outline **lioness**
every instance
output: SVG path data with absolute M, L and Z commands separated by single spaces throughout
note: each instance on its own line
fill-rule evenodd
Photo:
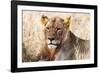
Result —
M 47 47 L 46 48 L 47 54 L 45 54 L 45 52 L 43 57 L 42 55 L 42 59 L 45 60 L 71 60 L 75 59 L 73 60 L 78 59 L 88 59 L 89 57 L 90 48 L 90 44 L 89 40 L 83 40 L 75 36 L 69 29 L 69 28 L 71 21 L 71 16 L 70 16 L 66 19 L 65 20 L 61 18 L 56 16 L 57 17 L 48 18 L 47 16 L 43 15 L 41 17 L 41 21 L 44 26 L 45 26 L 45 30 L 46 44 Z M 46 56 L 47 55 L 47 58 Z

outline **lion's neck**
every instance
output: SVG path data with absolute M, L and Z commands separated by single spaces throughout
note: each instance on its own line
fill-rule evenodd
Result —
M 66 35 L 63 41 L 63 43 L 62 43 L 58 53 L 57 52 L 55 60 L 62 60 L 67 59 L 71 59 L 75 56 L 73 56 L 74 50 L 73 49 L 74 45 L 73 44 L 75 41 L 75 36 L 69 31 L 70 32 L 66 33 Z
M 65 44 L 65 43 L 69 43 L 71 41 L 71 37 L 69 36 L 71 36 L 71 32 L 69 30 L 67 31 L 65 30 L 62 41 L 61 46 Z

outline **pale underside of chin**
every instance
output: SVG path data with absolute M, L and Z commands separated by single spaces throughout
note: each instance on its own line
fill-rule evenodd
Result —
M 49 49 L 56 49 L 58 47 L 56 45 L 50 44 L 48 46 Z

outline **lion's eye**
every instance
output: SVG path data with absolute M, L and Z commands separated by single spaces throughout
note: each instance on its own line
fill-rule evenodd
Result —
M 62 28 L 57 28 L 57 30 L 60 30 Z
M 49 30 L 49 27 L 46 27 L 47 30 Z

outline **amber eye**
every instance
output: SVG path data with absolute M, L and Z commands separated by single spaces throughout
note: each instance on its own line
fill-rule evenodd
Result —
M 49 30 L 49 27 L 46 27 L 47 30 Z
M 57 30 L 60 30 L 62 28 L 57 28 Z

